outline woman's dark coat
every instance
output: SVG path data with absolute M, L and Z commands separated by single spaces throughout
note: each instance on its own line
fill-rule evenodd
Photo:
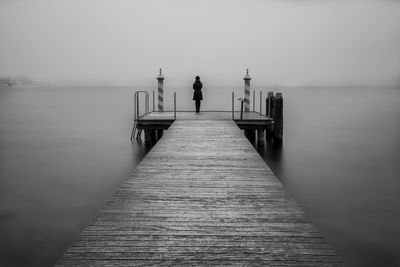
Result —
M 197 100 L 198 101 L 203 100 L 203 97 L 201 89 L 202 89 L 202 82 L 200 80 L 196 80 L 193 85 L 194 92 L 193 96 L 193 100 Z

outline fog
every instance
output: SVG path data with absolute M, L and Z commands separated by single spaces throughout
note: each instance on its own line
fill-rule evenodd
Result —
M 330 85 L 338 86 L 359 85 L 380 85 L 391 86 L 400 84 L 400 1 L 356 0 L 343 1 L 333 0 L 249 0 L 152 0 L 142 1 L 120 0 L 76 0 L 72 1 L 50 0 L 0 0 L 0 75 L 25 75 L 32 79 L 46 83 L 80 85 L 142 85 L 153 84 L 159 68 L 163 68 L 166 80 L 171 86 L 189 83 L 197 73 L 209 84 L 220 85 L 242 84 L 245 69 L 249 68 L 254 83 L 262 85 L 287 86 Z

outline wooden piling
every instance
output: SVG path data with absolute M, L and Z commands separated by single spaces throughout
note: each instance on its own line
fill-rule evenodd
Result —
M 144 129 L 144 135 L 145 145 L 146 147 L 150 147 L 152 146 L 151 143 L 151 138 L 150 131 L 152 130 L 148 129 Z
M 268 116 L 272 118 L 273 116 L 273 105 L 274 93 L 270 91 L 269 91 L 267 95 L 266 102 L 266 116 Z
M 278 143 L 282 142 L 283 136 L 283 98 L 281 93 L 276 93 L 273 103 L 273 110 L 274 130 L 273 134 L 274 136 L 274 142 L 278 142 Z
M 273 141 L 273 125 L 269 125 L 266 130 L 266 138 L 267 144 L 271 144 Z
M 156 130 L 154 129 L 146 129 L 144 130 L 145 140 L 145 146 L 149 148 L 153 147 L 156 143 L 158 139 L 157 138 Z
M 244 131 L 245 135 L 249 141 L 253 144 L 255 144 L 256 132 L 254 129 L 245 129 Z
M 245 129 L 244 131 L 244 135 L 245 135 L 247 139 L 250 139 L 250 130 Z
M 151 129 L 150 131 L 151 145 L 154 146 L 156 144 L 157 140 L 156 130 L 155 129 Z
M 264 147 L 265 145 L 265 133 L 264 129 L 260 128 L 258 129 L 257 130 L 257 141 L 258 147 Z
M 156 131 L 157 141 L 160 140 L 163 135 L 163 130 L 161 129 L 157 129 Z

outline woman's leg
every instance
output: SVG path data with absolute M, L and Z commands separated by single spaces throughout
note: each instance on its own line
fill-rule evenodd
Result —
M 197 100 L 195 102 L 196 110 L 197 114 L 198 113 L 200 109 L 200 102 L 201 101 Z

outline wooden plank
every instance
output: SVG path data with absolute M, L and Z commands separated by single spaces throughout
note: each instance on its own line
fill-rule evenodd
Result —
M 262 159 L 232 120 L 222 118 L 226 115 L 219 113 L 216 120 L 203 119 L 213 117 L 211 113 L 201 119 L 181 118 L 174 123 L 133 172 L 127 181 L 122 184 L 91 224 L 86 227 L 77 240 L 65 253 L 57 265 L 62 266 L 200 266 L 208 265 L 237 266 L 250 265 L 299 266 L 342 266 L 343 262 L 330 247 L 293 199 L 289 195 Z
M 314 267 L 335 266 L 335 263 L 323 262 L 313 262 L 291 261 L 287 260 L 283 262 L 277 260 L 273 260 L 263 261 L 261 259 L 255 260 L 229 260 L 224 259 L 218 260 L 184 260 L 180 259 L 174 260 L 134 260 L 128 259 L 106 260 L 85 259 L 83 260 L 63 260 L 62 262 L 63 266 L 68 266 L 72 267 L 77 266 L 93 266 L 114 267 L 119 266 L 123 267 L 130 266 L 189 266 L 303 266 Z

